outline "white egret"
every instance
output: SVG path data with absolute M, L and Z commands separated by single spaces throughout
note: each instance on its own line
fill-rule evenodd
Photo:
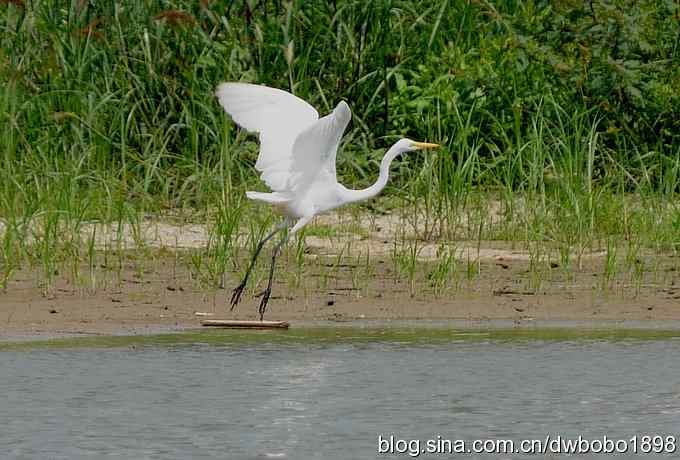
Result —
M 262 320 L 270 297 L 276 258 L 283 244 L 310 221 L 314 216 L 349 203 L 365 200 L 378 195 L 388 182 L 390 162 L 403 153 L 420 149 L 439 147 L 437 144 L 417 142 L 404 138 L 399 140 L 387 151 L 381 162 L 378 180 L 367 189 L 351 190 L 338 183 L 336 176 L 336 154 L 343 133 L 351 118 L 350 107 L 342 100 L 331 113 L 321 118 L 316 109 L 303 100 L 283 90 L 257 85 L 242 83 L 222 83 L 217 87 L 216 95 L 221 105 L 237 124 L 248 131 L 259 134 L 260 152 L 255 167 L 261 174 L 261 178 L 273 192 L 267 193 L 250 191 L 246 192 L 248 198 L 273 204 L 284 216 L 284 221 L 259 242 L 242 282 L 234 290 L 230 301 L 232 310 L 239 302 L 257 258 L 265 243 L 282 230 L 289 229 L 274 247 L 267 288 L 262 292 L 259 313 Z

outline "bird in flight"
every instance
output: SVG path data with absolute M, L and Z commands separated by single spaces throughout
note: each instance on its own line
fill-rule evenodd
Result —
M 348 189 L 336 181 L 336 155 L 343 133 L 352 117 L 348 104 L 342 100 L 330 114 L 320 118 L 316 109 L 305 101 L 286 91 L 265 86 L 243 83 L 228 82 L 220 84 L 215 93 L 221 105 L 237 124 L 248 131 L 259 134 L 260 152 L 255 167 L 261 174 L 261 178 L 273 192 L 269 193 L 249 191 L 245 193 L 248 198 L 272 204 L 284 217 L 283 221 L 258 243 L 249 266 L 242 281 L 233 291 L 230 303 L 232 310 L 240 301 L 256 261 L 264 245 L 282 230 L 288 230 L 274 247 L 267 287 L 262 293 L 258 312 L 262 321 L 271 294 L 276 258 L 279 252 L 288 239 L 311 221 L 314 216 L 347 204 L 372 198 L 380 193 L 387 183 L 391 162 L 402 153 L 422 149 L 439 147 L 437 144 L 418 142 L 403 138 L 396 142 L 386 153 L 381 162 L 378 180 L 368 188 L 357 190 Z

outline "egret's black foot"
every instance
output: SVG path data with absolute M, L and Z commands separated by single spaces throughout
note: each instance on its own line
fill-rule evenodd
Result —
M 246 286 L 246 282 L 243 282 L 233 290 L 230 302 L 231 307 L 230 310 L 233 310 L 240 301 Z
M 271 287 L 268 287 L 260 294 L 262 298 L 261 299 L 258 311 L 259 311 L 260 317 L 260 321 L 262 321 L 269 299 L 271 295 Z

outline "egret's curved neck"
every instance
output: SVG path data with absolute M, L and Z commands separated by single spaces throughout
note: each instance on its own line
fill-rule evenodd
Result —
M 349 202 L 354 202 L 369 199 L 379 194 L 383 189 L 387 183 L 389 176 L 389 170 L 391 162 L 405 150 L 402 149 L 395 143 L 386 153 L 383 158 L 380 165 L 380 171 L 378 180 L 372 185 L 367 188 L 358 190 L 347 190 L 347 197 Z

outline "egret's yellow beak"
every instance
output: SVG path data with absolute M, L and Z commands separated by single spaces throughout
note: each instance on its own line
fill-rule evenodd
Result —
M 414 146 L 418 149 L 437 148 L 441 146 L 439 144 L 422 142 L 413 142 Z

